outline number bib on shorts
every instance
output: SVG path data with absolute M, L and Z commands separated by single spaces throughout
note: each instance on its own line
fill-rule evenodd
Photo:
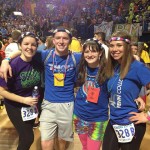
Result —
M 128 125 L 115 125 L 117 124 L 113 125 L 113 127 L 115 132 L 118 139 L 118 142 L 122 143 L 126 143 L 131 142 L 135 134 L 135 128 L 133 123 L 132 123 Z
M 25 121 L 31 120 L 36 118 L 38 115 L 38 110 L 36 106 L 32 106 L 30 107 L 23 107 L 21 108 L 21 112 L 22 120 Z

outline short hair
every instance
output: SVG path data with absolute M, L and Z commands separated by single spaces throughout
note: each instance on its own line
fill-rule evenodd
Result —
M 69 36 L 71 40 L 72 36 L 71 32 L 67 29 L 63 27 L 60 27 L 56 28 L 53 32 L 53 38 L 54 36 L 57 32 L 66 32 Z
M 106 36 L 104 32 L 96 32 L 93 34 L 99 35 L 97 36 L 101 37 L 102 41 L 105 41 L 105 38 Z
M 72 28 L 71 30 L 70 30 L 73 37 L 77 37 L 77 30 Z
M 14 39 L 12 40 L 16 40 L 17 41 L 21 35 L 21 31 L 17 30 L 14 30 L 13 32 L 12 30 L 11 37 Z
M 46 38 L 44 37 L 39 37 L 39 38 L 44 44 L 46 42 Z

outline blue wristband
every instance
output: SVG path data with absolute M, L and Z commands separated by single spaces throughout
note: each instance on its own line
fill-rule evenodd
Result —
M 10 61 L 12 59 L 8 57 L 7 57 L 3 59 Z

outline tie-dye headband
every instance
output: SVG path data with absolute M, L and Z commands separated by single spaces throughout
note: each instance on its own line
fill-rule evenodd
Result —
M 127 39 L 120 37 L 112 37 L 109 41 L 109 42 L 114 41 L 124 41 L 129 44 L 132 42 L 128 39 Z

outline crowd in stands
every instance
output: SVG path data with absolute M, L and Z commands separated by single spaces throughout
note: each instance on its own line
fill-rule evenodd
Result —
M 51 34 L 51 30 L 55 29 L 56 26 L 62 25 L 66 27 L 70 27 L 76 29 L 79 37 L 85 39 L 93 37 L 94 31 L 94 25 L 102 23 L 103 20 L 107 22 L 112 21 L 115 23 L 131 23 L 147 21 L 147 24 L 150 20 L 150 2 L 147 0 L 142 1 L 140 0 L 112 0 L 114 1 L 108 0 L 67 0 L 54 0 L 50 2 L 47 0 L 31 0 L 33 1 L 25 0 L 12 0 L 6 1 L 2 0 L 0 3 L 0 17 L 1 21 L 0 26 L 0 32 L 2 32 L 3 37 L 10 34 L 12 30 L 17 29 L 23 31 L 23 32 L 28 31 L 35 32 L 39 36 L 47 36 Z M 23 16 L 17 16 L 12 13 L 15 11 L 23 12 Z
M 53 0 L 50 2 L 47 0 L 12 0 L 6 1 L 2 0 L 0 3 L 0 31 L 3 41 L 5 48 L 8 44 L 7 40 L 12 40 L 11 33 L 15 30 L 20 30 L 22 33 L 28 31 L 35 33 L 38 37 L 42 37 L 44 42 L 46 41 L 46 37 L 51 35 L 54 29 L 58 26 L 63 26 L 69 28 L 77 30 L 75 38 L 85 40 L 94 37 L 94 25 L 100 24 L 104 21 L 108 22 L 112 21 L 115 23 L 137 23 L 142 22 L 140 23 L 146 22 L 143 27 L 147 26 L 148 30 L 148 24 L 150 20 L 150 2 L 147 0 L 112 0 L 114 1 L 108 0 Z M 21 12 L 24 15 L 15 15 L 13 11 Z

